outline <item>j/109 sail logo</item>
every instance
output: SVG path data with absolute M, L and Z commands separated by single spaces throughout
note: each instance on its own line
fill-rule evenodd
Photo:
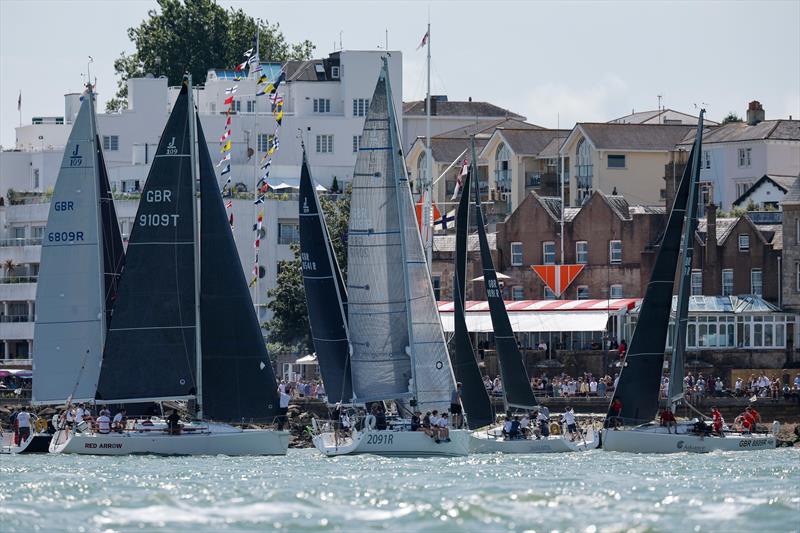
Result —
M 166 148 L 166 155 L 177 155 L 178 153 L 178 149 L 175 145 L 175 137 L 172 137 L 170 141 L 170 142 Z
M 80 144 L 76 144 L 74 149 L 69 159 L 70 167 L 78 167 L 82 166 L 82 156 L 79 152 L 79 148 Z

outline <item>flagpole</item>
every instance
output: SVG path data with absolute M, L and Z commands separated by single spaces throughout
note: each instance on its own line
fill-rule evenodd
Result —
M 427 83 L 426 106 L 426 157 L 427 175 L 424 184 L 424 192 L 425 200 L 423 208 L 423 218 L 425 230 L 425 244 L 426 258 L 430 272 L 432 264 L 433 221 L 431 216 L 432 202 L 432 178 L 433 168 L 431 144 L 431 54 L 430 15 L 428 15 L 427 34 Z

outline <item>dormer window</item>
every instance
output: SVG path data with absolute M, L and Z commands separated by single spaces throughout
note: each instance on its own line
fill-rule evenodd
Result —
M 334 79 L 339 79 L 340 77 L 340 67 L 338 66 L 332 66 L 331 69 L 331 78 Z

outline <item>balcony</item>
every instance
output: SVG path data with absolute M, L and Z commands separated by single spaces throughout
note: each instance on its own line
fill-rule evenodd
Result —
M 9 276 L 0 278 L 0 284 L 16 284 L 37 283 L 38 276 Z
M 43 243 L 41 238 L 9 238 L 7 239 L 0 239 L 0 247 L 11 247 L 34 246 L 39 246 Z
M 511 170 L 507 169 L 502 170 L 498 168 L 495 172 L 495 182 L 497 190 L 500 191 L 507 192 L 511 190 L 511 186 L 512 174 Z

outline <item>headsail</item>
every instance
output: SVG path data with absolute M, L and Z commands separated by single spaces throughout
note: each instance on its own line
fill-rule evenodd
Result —
M 515 336 L 513 332 L 497 278 L 486 235 L 477 178 L 474 183 L 474 191 L 476 222 L 478 232 L 484 280 L 493 328 L 496 351 L 499 363 L 503 388 L 507 406 L 529 409 L 537 405 Z M 477 159 L 475 155 L 473 142 L 472 170 L 477 173 Z
M 197 127 L 201 212 L 200 216 L 201 274 L 200 300 L 203 377 L 203 412 L 205 418 L 229 422 L 254 420 L 271 421 L 278 413 L 277 384 L 233 237 L 218 183 L 199 119 Z
M 463 190 L 459 202 L 456 220 L 456 245 L 454 279 L 454 335 L 455 349 L 451 356 L 453 368 L 456 380 L 462 383 L 462 398 L 467 420 L 472 428 L 484 427 L 494 420 L 490 400 L 483 382 L 467 327 L 465 316 L 466 287 L 467 239 L 469 229 L 470 195 L 470 186 L 471 172 L 464 176 Z
M 160 140 L 141 198 L 127 248 L 125 269 L 120 281 L 118 295 L 107 338 L 97 394 L 99 400 L 129 401 L 192 397 L 196 391 L 194 380 L 196 322 L 195 318 L 193 230 L 193 205 L 187 89 L 184 84 Z
M 95 136 L 98 155 L 98 169 L 100 184 L 100 201 L 104 273 L 105 302 L 106 316 L 106 327 L 110 322 L 111 314 L 113 310 L 113 306 L 117 296 L 118 284 L 124 265 L 124 249 L 110 185 L 102 151 L 99 136 Z
M 409 385 L 412 376 L 411 361 L 407 348 L 409 344 L 403 249 L 401 240 L 396 181 L 403 176 L 396 176 L 397 167 L 395 163 L 389 121 L 389 105 L 385 71 L 382 72 L 371 100 L 365 122 L 353 177 L 348 240 L 348 320 L 352 350 L 351 362 L 353 392 L 358 401 L 381 400 L 412 396 Z
M 340 270 L 332 249 L 322 210 L 315 191 L 304 148 L 301 172 L 299 208 L 301 261 L 308 314 L 316 354 L 329 403 L 344 402 L 352 400 L 352 385 L 350 371 L 350 359 L 346 311 L 341 298 L 343 291 Z
M 700 111 L 693 150 L 694 156 L 687 164 L 687 168 L 692 167 L 692 180 L 688 191 L 686 215 L 682 239 L 681 260 L 682 266 L 680 274 L 673 342 L 673 353 L 668 391 L 669 401 L 673 404 L 683 399 L 684 393 L 684 371 L 689 302 L 691 294 L 691 276 L 694 241 L 694 236 L 697 226 L 698 204 L 698 183 L 700 171 L 702 149 L 703 119 L 705 109 Z
M 119 233 L 111 202 L 101 204 L 107 190 L 102 153 L 97 141 L 92 91 L 89 91 L 82 103 L 69 137 L 51 201 L 46 229 L 43 238 L 37 290 L 33 361 L 33 402 L 38 404 L 61 403 L 70 397 L 79 401 L 91 400 L 95 395 L 106 329 L 106 285 L 104 281 L 104 245 L 107 239 L 113 240 L 113 235 L 105 235 L 104 228 Z
M 622 404 L 621 418 L 627 424 L 650 422 L 657 415 L 660 386 L 676 268 L 678 263 L 680 240 L 692 176 L 692 165 L 687 165 L 676 193 L 673 205 L 640 310 L 639 318 L 628 348 L 612 399 L 619 399 Z M 694 147 L 689 156 L 690 161 L 694 160 L 695 152 Z

